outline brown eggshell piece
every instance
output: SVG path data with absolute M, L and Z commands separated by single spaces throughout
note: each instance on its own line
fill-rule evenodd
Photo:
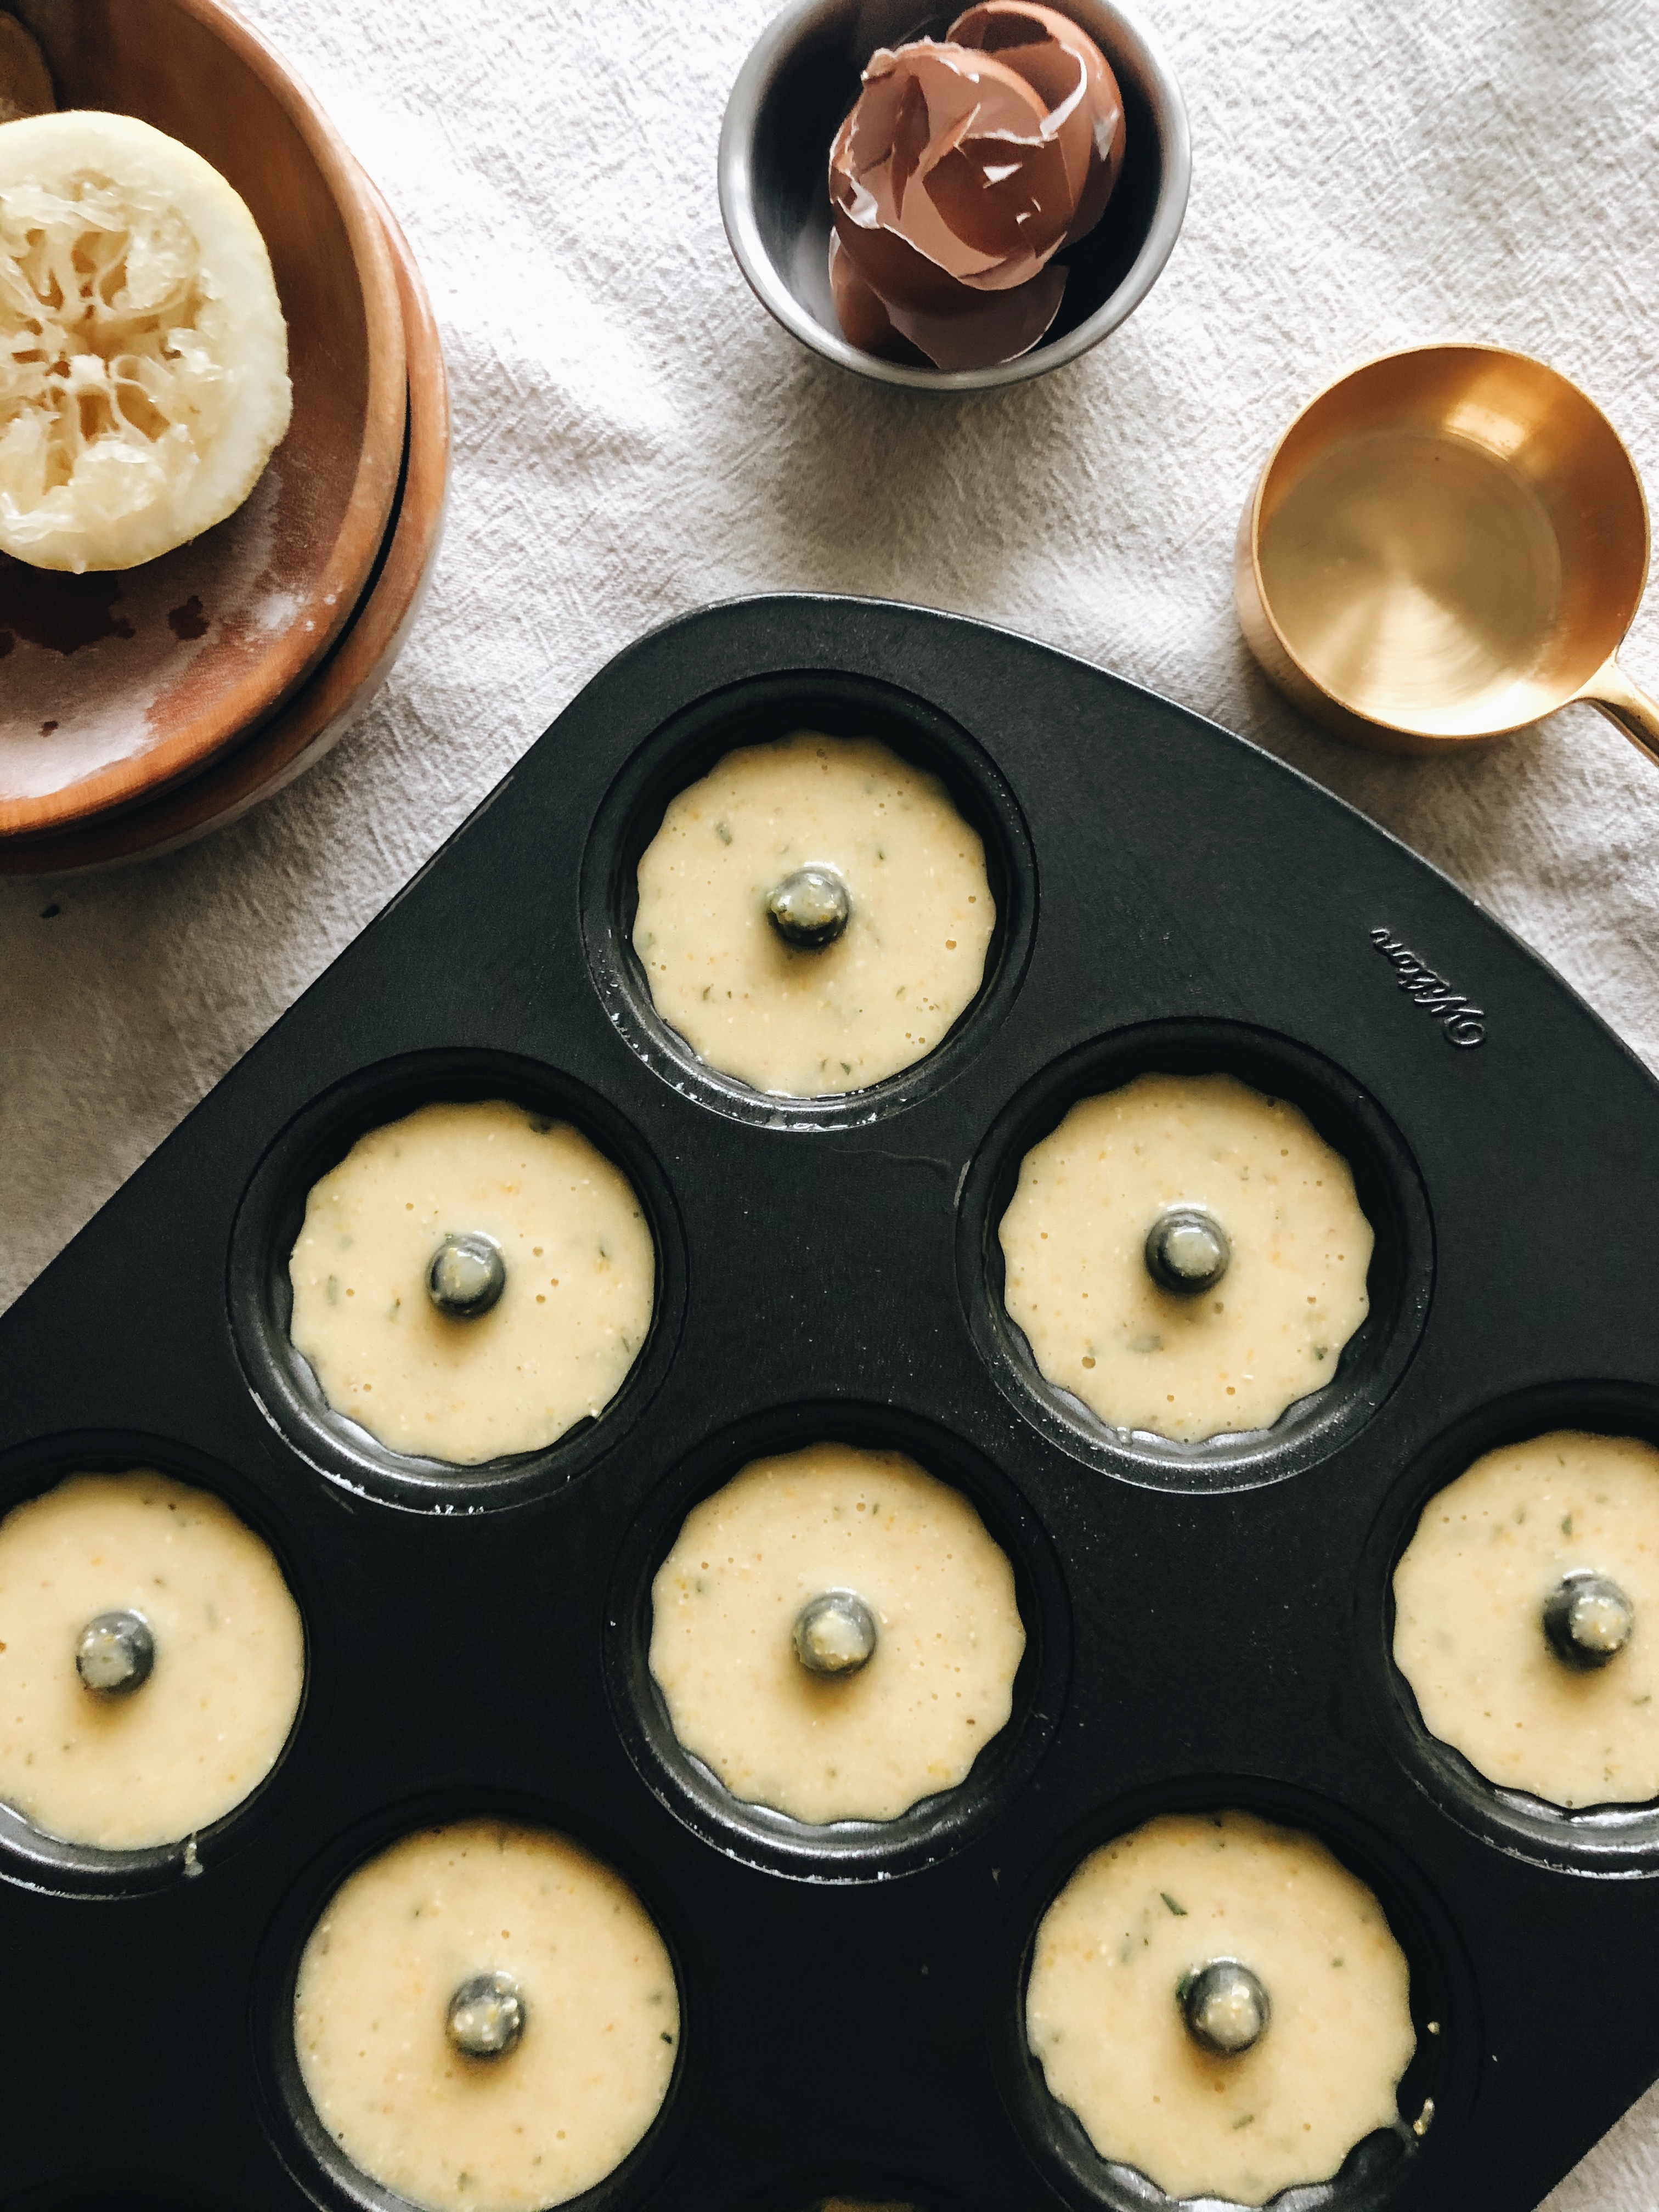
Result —
M 951 279 L 894 233 L 866 233 L 860 241 L 866 255 L 892 276 L 892 283 L 878 291 L 855 265 L 837 230 L 831 234 L 829 266 L 834 306 L 843 333 L 851 343 L 881 358 L 931 363 L 939 368 L 973 368 L 1016 358 L 1038 343 L 1057 313 L 1066 282 L 1066 271 L 1047 267 L 1024 287 L 994 292 L 980 291 Z M 911 305 L 887 305 L 902 292 Z
M 1048 129 L 1042 96 L 1020 75 L 991 56 L 926 40 L 896 51 L 878 50 L 865 71 L 864 88 L 831 148 L 830 185 L 837 233 L 852 263 L 888 303 L 932 314 L 947 308 L 937 277 L 983 290 L 1012 289 L 1030 281 L 1058 247 L 1073 218 L 1076 203 L 1060 137 Z
M 845 212 L 837 206 L 833 210 L 836 236 L 848 260 L 862 277 L 889 305 L 902 303 L 921 313 L 948 314 L 968 288 L 919 252 L 896 231 L 855 228 Z
M 1115 74 L 1096 42 L 1071 19 L 1032 0 L 982 0 L 955 20 L 947 36 L 952 43 L 984 52 L 1023 76 L 1042 97 L 1051 117 L 1076 95 L 1080 70 L 1085 96 L 1066 116 L 1062 134 L 1077 209 L 1061 244 L 1071 244 L 1088 234 L 1101 219 L 1121 170 L 1127 137 L 1124 103 Z
M 1022 287 L 994 292 L 979 292 L 960 286 L 963 305 L 945 315 L 919 313 L 895 307 L 889 311 L 894 329 L 943 371 L 971 370 L 1018 359 L 1035 347 L 1055 319 L 1066 289 L 1066 270 L 1048 265 Z
M 50 73 L 39 44 L 23 24 L 11 14 L 0 11 L 0 124 L 29 116 L 56 112 L 58 103 Z
M 1018 163 L 1009 161 L 1000 136 L 976 136 L 962 139 L 933 163 L 925 179 L 925 192 L 947 233 L 975 251 L 995 258 L 995 266 L 969 282 L 988 289 L 1012 289 L 1036 273 L 1066 235 L 1064 223 L 1056 234 L 1053 227 L 1055 212 L 1073 206 L 1062 147 L 1052 140 Z
M 861 276 L 843 248 L 838 235 L 832 233 L 830 249 L 830 274 L 835 308 L 843 333 L 852 345 L 879 357 L 915 361 L 920 358 L 915 348 L 895 330 L 887 308 L 875 290 Z

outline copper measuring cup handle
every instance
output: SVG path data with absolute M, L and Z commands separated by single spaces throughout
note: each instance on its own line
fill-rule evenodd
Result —
M 1616 659 L 1608 659 L 1577 696 L 1598 708 L 1646 757 L 1659 765 L 1659 702 L 1632 681 Z

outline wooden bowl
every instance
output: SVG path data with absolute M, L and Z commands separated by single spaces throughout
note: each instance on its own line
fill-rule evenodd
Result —
M 71 577 L 0 559 L 0 840 L 51 832 L 147 798 L 194 774 L 275 713 L 315 672 L 352 614 L 386 532 L 402 459 L 407 404 L 404 331 L 394 257 L 364 176 L 313 100 L 267 46 L 219 0 L 9 0 L 46 48 L 62 105 L 130 112 L 191 145 L 224 174 L 246 201 L 266 240 L 289 327 L 295 409 L 290 430 L 250 499 L 236 514 L 191 544 L 136 569 Z
M 387 675 L 418 606 L 441 539 L 447 477 L 449 433 L 447 382 L 438 331 L 420 273 L 400 230 L 388 211 L 384 218 L 395 256 L 405 324 L 408 366 L 408 428 L 405 465 L 387 536 L 363 596 L 330 657 L 301 690 L 243 745 L 227 752 L 199 775 L 149 801 L 50 837 L 0 840 L 0 876 L 46 876 L 100 869 L 170 852 L 235 820 L 316 764 L 356 721 Z

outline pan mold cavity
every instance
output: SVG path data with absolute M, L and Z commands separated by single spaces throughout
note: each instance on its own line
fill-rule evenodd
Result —
M 1030 836 L 1016 799 L 988 755 L 965 729 L 933 707 L 889 684 L 835 671 L 750 678 L 710 695 L 678 712 L 643 743 L 615 780 L 595 818 L 582 863 L 582 937 L 593 980 L 612 1024 L 648 1066 L 680 1094 L 751 1126 L 808 1131 L 860 1126 L 906 1109 L 949 1080 L 973 1053 L 976 1038 L 993 1035 L 1017 997 L 1029 958 L 1037 905 L 1036 869 Z M 672 803 L 732 751 L 768 744 L 804 731 L 874 741 L 939 780 L 957 811 L 979 837 L 995 918 L 977 994 L 941 1039 L 909 1066 L 862 1090 L 812 1097 L 763 1091 L 705 1063 L 659 1013 L 634 944 L 641 860 Z M 767 905 L 773 928 L 805 954 L 834 943 L 852 909 L 847 889 L 827 866 L 808 866 L 770 889 Z
M 1425 2166 L 1453 2146 L 1468 2113 L 1482 2061 L 1478 1999 L 1462 1945 L 1437 1893 L 1411 1860 L 1348 1809 L 1297 1788 L 1251 1778 L 1206 1777 L 1168 1784 L 1102 1809 L 1056 1844 L 1013 1907 L 1003 1970 L 1007 1996 L 993 2014 L 992 2059 L 1004 2100 L 1040 2173 L 1069 2203 L 1098 2205 L 1105 2212 L 1175 2212 L 1198 2202 L 1209 2212 L 1235 2212 L 1236 2200 L 1218 2189 L 1177 2199 L 1134 2166 L 1101 2155 L 1074 2112 L 1052 2094 L 1026 2033 L 1027 1990 L 1044 1916 L 1093 1853 L 1170 1814 L 1214 1817 L 1218 1808 L 1232 1807 L 1249 1819 L 1308 1837 L 1370 1892 L 1409 1973 L 1407 1999 L 1415 2045 L 1395 2091 L 1395 2118 L 1356 2141 L 1334 2174 L 1284 2187 L 1267 2200 L 1271 2212 L 1407 2212 L 1419 2201 Z M 1217 1969 L 1237 1971 L 1240 1960 L 1212 1955 L 1201 1972 L 1179 1977 L 1166 1992 L 1177 2048 L 1187 2044 L 1215 2086 L 1229 2084 L 1273 2038 L 1273 1992 L 1265 1990 L 1257 2034 L 1204 2058 L 1187 2022 L 1189 2008 Z M 1181 1935 L 1199 1924 L 1192 1895 L 1153 1899 L 1155 1920 Z M 1202 1934 L 1194 1938 L 1195 1963 L 1206 1960 Z M 1250 2212 L 1263 2200 L 1245 2197 Z
M 255 2057 L 267 2122 L 284 2162 L 317 2202 L 404 2212 L 410 2204 L 464 2207 L 470 2172 L 491 2203 L 566 2203 L 593 2212 L 653 2196 L 685 2117 L 686 2051 L 696 2041 L 696 1996 L 675 1930 L 672 1901 L 637 1878 L 626 1840 L 569 1814 L 566 1805 L 511 1791 L 453 1790 L 390 1804 L 336 1838 L 287 1892 L 262 1944 L 254 1981 Z M 593 2096 L 569 2095 L 602 2045 L 605 2062 Z
M 1024 1788 L 1047 1750 L 1063 1705 L 1072 1642 L 1065 1583 L 1046 1538 L 1006 1477 L 955 1437 L 901 1409 L 840 1402 L 799 1405 L 750 1419 L 693 1454 L 646 1504 L 623 1546 L 606 1608 L 605 1680 L 613 1717 L 635 1766 L 659 1799 L 701 1838 L 749 1863 L 816 1881 L 879 1881 L 948 1857 L 985 1828 Z M 651 1669 L 654 1582 L 694 1510 L 755 1464 L 826 1444 L 874 1454 L 900 1454 L 969 1503 L 1009 1565 L 1024 1644 L 1013 1676 L 1009 1714 L 954 1788 L 920 1799 L 894 1818 L 805 1820 L 738 1796 L 678 1740 L 665 1694 Z M 859 1689 L 863 1666 L 881 1644 L 873 1601 L 850 1590 L 824 1589 L 804 1606 L 793 1626 L 798 1658 L 802 1639 L 845 1663 L 823 1674 L 816 1694 L 836 1702 Z M 803 1659 L 802 1674 L 820 1672 Z
M 199 1493 L 206 1527 L 235 1531 L 274 1568 L 295 1621 L 297 1681 L 283 1738 L 240 1799 L 194 1829 L 164 1840 L 133 1844 L 72 1840 L 37 1825 L 13 1803 L 0 1799 L 0 1879 L 49 1895 L 132 1899 L 219 1874 L 303 1769 L 302 1745 L 318 1656 L 313 1642 L 315 1592 L 305 1552 L 271 1517 L 269 1502 L 234 1469 L 177 1440 L 125 1429 L 50 1435 L 5 1460 L 3 1513 L 47 1501 L 74 1478 L 118 1478 L 150 1499 L 159 1521 Z M 88 1616 L 78 1631 L 71 1625 L 52 1668 L 92 1729 L 78 1758 L 132 1727 L 170 1729 L 179 1712 L 158 1672 L 173 1664 L 192 1668 L 178 1640 L 199 1643 L 202 1620 L 219 1614 L 215 1635 L 231 1620 L 229 1647 L 218 1657 L 201 1645 L 210 1676 L 198 1680 L 195 1704 L 241 1700 L 239 1686 L 269 1686 L 280 1659 L 267 1629 L 249 1642 L 248 1589 L 238 1592 L 234 1620 L 224 1613 L 225 1588 L 202 1616 L 180 1599 L 188 1576 L 174 1557 L 164 1606 L 133 1604 Z M 125 1781 L 115 1777 L 104 1802 L 129 1813 L 135 1804 Z M 16 1621 L 6 1632 L 13 1666 L 27 1655 Z M 140 1781 L 161 1774 L 153 1765 L 139 1768 Z M 179 1550 L 177 1530 L 167 1545 L 169 1558 Z M 160 1623 L 169 1608 L 177 1617 L 171 1631 Z M 174 1778 L 196 1771 L 187 1756 Z
M 1395 1651 L 1398 1621 L 1395 1574 L 1435 1499 L 1490 1455 L 1559 1437 L 1626 1441 L 1659 1451 L 1659 1389 L 1623 1381 L 1588 1379 L 1547 1384 L 1489 1403 L 1432 1440 L 1403 1475 L 1377 1516 L 1367 1540 L 1358 1588 L 1360 1616 L 1373 1625 L 1361 1649 L 1361 1682 L 1369 1705 L 1394 1756 L 1440 1811 L 1485 1841 L 1535 1864 L 1577 1874 L 1659 1875 L 1659 1798 L 1593 1801 L 1593 1788 L 1570 1807 L 1487 1777 L 1462 1751 L 1431 1731 Z M 1652 1626 L 1615 1576 L 1575 1564 L 1533 1600 L 1522 1645 L 1569 1698 L 1601 1700 L 1607 1692 L 1647 1702 L 1627 1677 Z M 1568 1558 L 1587 1533 L 1572 1504 L 1564 1516 L 1559 1498 L 1547 1525 Z M 1575 1613 L 1589 1640 L 1582 1646 L 1571 1632 Z M 1592 1733 L 1582 1740 L 1592 1747 L 1603 1740 Z
M 1002 1110 L 968 1171 L 958 1210 L 958 1290 L 979 1351 L 1006 1395 L 1042 1431 L 1084 1462 L 1144 1486 L 1206 1492 L 1276 1482 L 1316 1465 L 1364 1425 L 1392 1391 L 1414 1354 L 1433 1293 L 1434 1238 L 1428 1203 L 1414 1161 L 1390 1120 L 1352 1078 L 1306 1047 L 1269 1031 L 1235 1023 L 1169 1021 L 1125 1029 L 1085 1045 L 1042 1071 Z M 1288 1407 L 1271 1427 L 1225 1431 L 1194 1443 L 1109 1424 L 1072 1392 L 1048 1379 L 1006 1304 L 1006 1266 L 999 1230 L 1018 1188 L 1021 1164 L 1081 1101 L 1115 1091 L 1145 1075 L 1231 1077 L 1270 1102 L 1283 1100 L 1296 1109 L 1352 1171 L 1355 1197 L 1373 1235 L 1364 1318 L 1342 1347 L 1329 1379 Z M 1192 1263 L 1196 1287 L 1171 1296 L 1228 1297 L 1235 1287 L 1229 1231 L 1206 1208 L 1182 1205 L 1158 1215 L 1148 1231 L 1147 1272 L 1164 1288 L 1163 1269 L 1178 1256 Z
M 351 1489 L 416 1511 L 490 1510 L 555 1490 L 585 1470 L 637 1418 L 669 1367 L 684 1307 L 685 1273 L 677 1207 L 654 1154 L 614 1107 L 556 1069 L 508 1054 L 456 1048 L 410 1055 L 360 1070 L 307 1107 L 279 1134 L 252 1174 L 234 1227 L 227 1284 L 233 1335 L 245 1376 L 264 1414 L 309 1462 Z M 310 1192 L 367 1135 L 434 1103 L 466 1104 L 503 1099 L 541 1122 L 568 1123 L 627 1179 L 651 1237 L 655 1267 L 653 1309 L 643 1340 L 613 1397 L 544 1447 L 467 1464 L 408 1454 L 386 1444 L 329 1402 L 316 1373 L 289 1336 L 295 1296 L 289 1261 L 304 1226 Z M 430 1300 L 458 1333 L 470 1332 L 504 1291 L 507 1270 L 493 1241 L 459 1224 L 437 1245 L 416 1296 Z

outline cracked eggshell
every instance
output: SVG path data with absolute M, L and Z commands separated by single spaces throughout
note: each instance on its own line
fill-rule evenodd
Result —
M 861 350 L 886 357 L 901 357 L 909 349 L 895 331 L 884 303 L 853 264 L 836 234 L 832 231 L 830 244 L 829 268 L 834 306 L 842 331 L 851 343 Z
M 1076 22 L 1034 0 L 982 0 L 957 18 L 946 34 L 951 42 L 992 57 L 1024 78 L 1043 100 L 1052 125 L 1060 129 L 1077 208 L 1061 244 L 1073 244 L 1092 230 L 1103 214 L 1121 170 L 1127 134 L 1121 93 L 1114 72 L 1096 42 Z
M 895 51 L 878 50 L 866 70 L 861 95 L 836 137 L 830 157 L 830 190 L 837 234 L 854 265 L 889 305 L 932 315 L 951 313 L 957 287 L 988 291 L 1012 290 L 1035 277 L 1062 241 L 1076 210 L 1064 145 L 1048 125 L 1042 94 L 1021 76 L 991 56 L 927 40 Z
M 853 345 L 881 357 L 947 369 L 969 368 L 1018 357 L 1037 342 L 1053 320 L 1065 289 L 1065 271 L 1046 269 L 1030 283 L 1011 292 L 978 293 L 959 285 L 952 288 L 957 296 L 938 313 L 889 307 L 854 266 L 833 232 L 830 249 L 830 272 L 834 304 L 842 331 Z
M 949 313 L 933 314 L 893 307 L 889 310 L 893 328 L 943 371 L 969 370 L 1019 358 L 1039 342 L 1056 317 L 1066 289 L 1067 272 L 1060 267 L 1046 267 L 1025 284 L 1009 291 L 975 294 L 963 286 L 964 305 Z

